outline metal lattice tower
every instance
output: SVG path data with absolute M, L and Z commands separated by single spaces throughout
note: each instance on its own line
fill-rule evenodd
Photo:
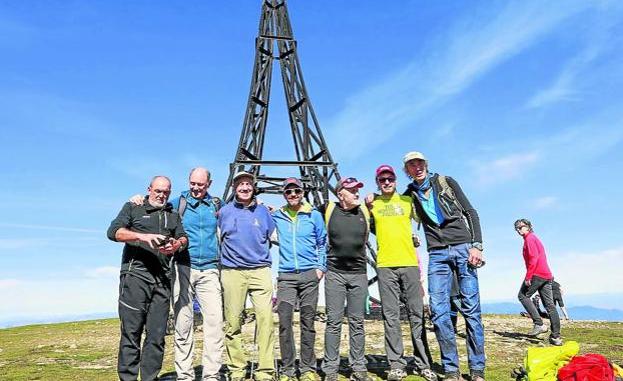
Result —
M 316 206 L 329 202 L 329 191 L 335 194 L 335 186 L 340 178 L 337 167 L 330 154 L 321 131 L 303 80 L 301 68 L 297 53 L 297 43 L 294 38 L 285 0 L 263 0 L 258 36 L 256 40 L 256 52 L 249 96 L 241 136 L 234 160 L 230 165 L 230 171 L 223 198 L 226 201 L 232 200 L 234 194 L 231 188 L 233 175 L 242 170 L 252 173 L 256 176 L 256 186 L 258 193 L 280 194 L 283 177 L 273 177 L 265 175 L 261 172 L 263 166 L 277 166 L 298 167 L 307 200 Z M 295 161 L 265 160 L 263 154 L 265 135 L 268 118 L 273 62 L 276 58 L 279 62 L 296 156 Z

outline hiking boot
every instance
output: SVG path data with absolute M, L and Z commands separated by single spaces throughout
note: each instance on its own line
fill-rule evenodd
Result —
M 549 343 L 555 346 L 562 346 L 563 344 L 563 340 L 559 337 L 554 337 L 550 336 L 549 341 Z
M 407 377 L 407 373 L 402 369 L 391 369 L 388 373 L 387 377 L 387 381 L 400 381 Z
M 460 373 L 449 373 L 444 376 L 443 381 L 465 381 L 462 377 Z
M 319 378 L 316 372 L 312 371 L 307 371 L 303 373 L 299 378 L 300 381 L 319 381 Z
M 438 377 L 436 373 L 429 368 L 425 368 L 427 369 L 423 369 L 417 373 L 421 376 L 421 377 L 428 381 L 437 381 L 438 379 Z
M 374 381 L 374 379 L 373 378 L 369 376 L 367 371 L 353 371 L 350 377 L 350 381 Z
M 548 332 L 548 328 L 544 325 L 537 325 L 535 324 L 533 328 L 528 334 L 530 336 L 537 336 L 543 333 L 544 333 Z
M 338 381 L 338 373 L 326 373 L 325 376 L 324 381 Z
M 471 371 L 471 381 L 485 381 L 484 374 L 484 369 L 483 371 L 479 370 L 473 370 L 475 371 Z

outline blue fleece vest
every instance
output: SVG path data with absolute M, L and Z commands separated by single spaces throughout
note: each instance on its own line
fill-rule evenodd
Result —
M 190 242 L 188 248 L 190 259 L 191 268 L 199 270 L 214 269 L 218 267 L 217 214 L 216 216 L 217 208 L 213 201 L 211 196 L 207 194 L 202 200 L 195 199 L 191 196 L 189 191 L 183 191 L 180 196 L 170 202 L 175 210 L 179 209 L 180 197 L 185 197 L 187 202 L 182 219 L 182 224 Z

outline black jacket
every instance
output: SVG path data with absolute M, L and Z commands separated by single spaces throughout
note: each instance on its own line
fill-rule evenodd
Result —
M 414 203 L 416 213 L 422 222 L 424 227 L 428 250 L 441 248 L 457 244 L 478 242 L 482 243 L 482 237 L 478 214 L 469 201 L 456 181 L 450 177 L 446 177 L 448 185 L 454 192 L 456 199 L 461 205 L 464 213 L 456 206 L 448 196 L 440 198 L 441 186 L 438 179 L 440 175 L 434 174 L 431 180 L 432 186 L 444 218 L 444 222 L 440 225 L 434 222 L 424 210 L 421 203 L 416 190 L 413 184 L 409 184 L 408 188 L 403 194 L 412 196 Z
M 175 238 L 186 237 L 179 214 L 168 203 L 163 207 L 155 207 L 149 204 L 146 197 L 143 204 L 138 206 L 130 202 L 126 203 L 116 218 L 112 221 L 107 233 L 109 239 L 115 241 L 116 232 L 121 228 L 126 228 L 134 232 L 160 234 Z M 153 249 L 143 242 L 128 242 L 124 245 L 121 268 L 121 274 L 130 273 L 151 282 L 159 281 L 167 281 L 169 277 L 169 268 L 170 258 L 160 253 L 157 248 Z

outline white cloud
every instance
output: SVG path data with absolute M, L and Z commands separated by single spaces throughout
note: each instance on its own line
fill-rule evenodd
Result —
M 5 293 L 10 289 L 18 287 L 25 282 L 22 281 L 17 279 L 12 279 L 8 278 L 10 279 L 0 279 L 0 289 L 2 289 L 4 294 Z
M 602 20 L 602 22 L 593 26 L 594 31 L 586 43 L 586 47 L 578 54 L 567 62 L 558 75 L 549 86 L 541 90 L 532 96 L 527 102 L 526 107 L 531 108 L 541 108 L 555 103 L 569 101 L 577 101 L 584 95 L 581 93 L 582 81 L 586 75 L 587 71 L 595 71 L 591 68 L 591 64 L 602 54 L 615 46 L 611 42 L 611 37 L 619 32 L 614 26 L 614 20 Z M 620 21 L 616 19 L 616 24 Z
M 105 266 L 85 271 L 85 275 L 89 278 L 111 278 L 116 279 L 119 275 L 119 271 L 120 271 L 119 267 L 111 266 Z
M 59 278 L 42 280 L 30 279 L 8 279 L 0 280 L 0 287 L 3 291 L 3 301 L 0 305 L 0 316 L 7 319 L 22 316 L 42 316 L 56 314 L 61 315 L 84 314 L 98 312 L 115 311 L 118 288 L 118 278 L 91 278 L 69 279 Z
M 0 251 L 11 250 L 21 249 L 34 246 L 41 246 L 42 244 L 40 240 L 30 239 L 0 239 Z
M 340 157 L 353 159 L 377 145 L 389 139 L 398 132 L 414 124 L 418 118 L 460 93 L 484 74 L 506 60 L 532 45 L 565 20 L 583 10 L 588 4 L 582 1 L 568 2 L 565 7 L 535 1 L 531 2 L 515 2 L 508 5 L 486 24 L 481 16 L 477 20 L 469 20 L 463 25 L 447 28 L 450 32 L 434 44 L 429 51 L 422 52 L 420 59 L 416 59 L 407 66 L 348 98 L 344 108 L 328 123 L 329 141 L 349 143 L 340 150 Z M 377 133 L 381 127 L 384 134 Z
M 472 161 L 472 166 L 474 170 L 477 181 L 480 186 L 495 184 L 515 179 L 521 176 L 539 161 L 540 155 L 536 152 L 527 152 L 523 153 L 511 154 L 490 160 L 481 159 L 477 161 Z
M 623 262 L 623 247 L 593 252 L 571 252 L 563 253 L 547 252 L 548 262 L 555 277 L 563 286 L 566 295 L 582 295 L 616 293 L 623 291 L 623 278 L 620 274 L 619 264 Z M 507 258 L 502 257 L 489 261 L 479 274 L 481 296 L 484 301 L 515 300 L 523 277 L 525 273 L 525 266 L 518 250 L 516 256 Z M 623 309 L 623 300 L 611 300 L 609 305 L 602 307 Z
M 84 228 L 76 227 L 70 227 L 51 225 L 22 224 L 6 223 L 0 223 L 0 227 L 5 228 L 12 228 L 32 230 L 42 230 L 59 231 L 79 233 L 102 233 L 102 230 Z
M 620 292 L 623 288 L 623 276 L 621 276 L 619 266 L 623 261 L 623 247 L 619 247 L 596 252 L 588 252 L 582 251 L 548 255 L 548 260 L 557 279 L 559 279 L 561 284 L 565 285 L 565 291 L 570 294 L 583 294 Z M 619 301 L 620 307 L 623 307 L 623 301 Z
M 535 199 L 533 203 L 533 207 L 539 210 L 546 209 L 547 209 L 557 204 L 558 200 L 558 198 L 553 196 L 546 196 Z

